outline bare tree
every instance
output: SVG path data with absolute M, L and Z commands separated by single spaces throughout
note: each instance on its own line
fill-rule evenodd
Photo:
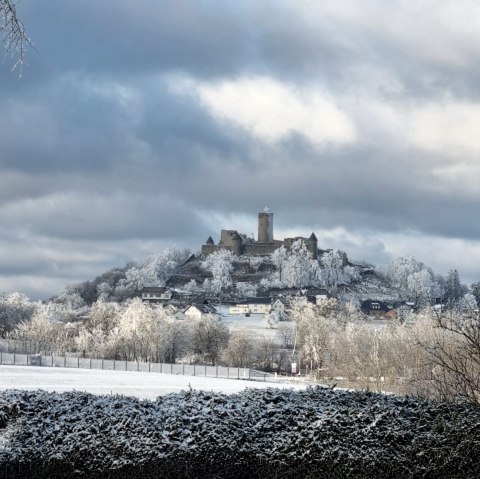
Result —
M 434 321 L 434 328 L 435 334 L 432 342 L 422 344 L 428 352 L 432 368 L 432 386 L 440 397 L 444 399 L 454 399 L 473 402 L 480 402 L 480 321 L 477 311 L 470 314 L 462 314 L 452 311 L 437 315 Z
M 12 70 L 19 66 L 21 67 L 24 64 L 26 52 L 29 47 L 34 48 L 30 39 L 27 35 L 23 24 L 18 18 L 16 8 L 17 1 L 13 0 L 0 0 L 0 42 L 5 46 L 5 57 L 10 56 L 13 58 L 18 58 L 13 67 Z
M 192 344 L 194 353 L 197 354 L 203 363 L 206 361 L 216 365 L 221 352 L 227 345 L 229 337 L 229 332 L 227 326 L 220 320 L 210 315 L 198 321 L 194 321 L 191 326 Z

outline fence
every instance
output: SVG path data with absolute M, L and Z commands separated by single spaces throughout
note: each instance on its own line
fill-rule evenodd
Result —
M 273 375 L 245 368 L 199 365 L 161 363 L 141 362 L 132 361 L 86 358 L 61 356 L 47 355 L 34 355 L 0 352 L 0 365 L 9 365 L 51 367 L 74 368 L 119 371 L 131 371 L 208 377 L 230 379 L 235 379 L 265 381 Z
M 25 341 L 21 340 L 9 339 L 0 338 L 0 352 L 9 353 L 31 354 L 35 354 L 42 350 L 45 354 L 50 355 L 58 353 L 57 349 L 54 345 L 44 341 L 39 342 L 37 341 Z

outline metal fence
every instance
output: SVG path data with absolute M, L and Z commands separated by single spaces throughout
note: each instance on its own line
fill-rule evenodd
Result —
M 41 351 L 45 354 L 50 355 L 58 354 L 59 352 L 55 346 L 56 345 L 43 341 L 29 341 L 10 339 L 0 338 L 0 352 L 8 353 L 31 354 L 35 354 Z
M 132 371 L 207 377 L 233 379 L 266 381 L 273 375 L 245 368 L 199 365 L 141 362 L 120 360 L 87 358 L 47 355 L 33 355 L 25 354 L 0 352 L 0 365 L 7 365 L 49 367 L 74 368 L 119 371 Z

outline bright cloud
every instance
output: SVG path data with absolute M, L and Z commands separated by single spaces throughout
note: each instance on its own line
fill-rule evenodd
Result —
M 270 143 L 278 142 L 294 134 L 301 135 L 315 145 L 330 144 L 343 144 L 355 141 L 356 129 L 349 117 L 335 102 L 334 98 L 318 88 L 314 89 L 304 89 L 285 84 L 268 77 L 246 77 L 234 80 L 227 80 L 216 83 L 207 83 L 190 79 L 177 82 L 173 89 L 180 92 L 194 94 L 219 122 L 228 121 L 243 128 L 256 137 Z
M 445 152 L 463 158 L 467 154 L 474 152 L 477 157 L 480 150 L 480 103 L 447 100 L 438 102 L 425 104 L 412 112 L 411 132 L 414 143 L 422 148 L 439 152 Z

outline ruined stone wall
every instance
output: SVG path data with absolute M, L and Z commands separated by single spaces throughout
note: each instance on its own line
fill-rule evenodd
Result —
M 277 243 L 268 244 L 254 243 L 256 244 L 244 245 L 243 252 L 244 254 L 257 255 L 268 255 L 272 253 L 282 245 Z
M 205 255 L 211 254 L 222 249 L 224 250 L 228 250 L 232 251 L 232 247 L 231 246 L 227 246 L 221 245 L 222 246 L 216 245 L 202 245 L 201 252 L 204 256 Z
M 232 246 L 233 243 L 232 239 L 234 235 L 239 233 L 235 230 L 223 230 L 222 228 L 221 233 L 220 242 L 224 245 L 228 247 Z

